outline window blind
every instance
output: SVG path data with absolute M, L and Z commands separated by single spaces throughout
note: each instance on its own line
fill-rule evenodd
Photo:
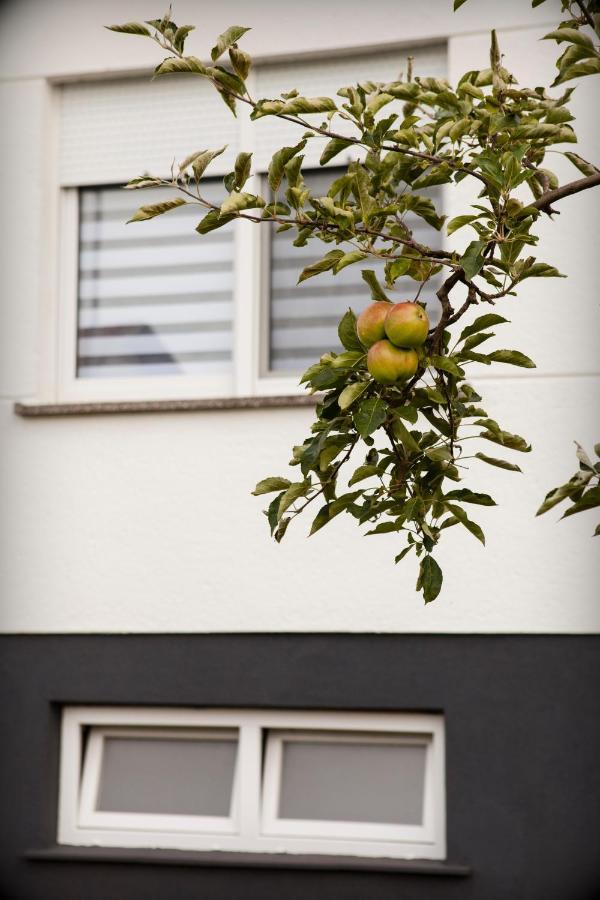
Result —
M 229 372 L 232 364 L 233 319 L 233 225 L 227 225 L 212 234 L 199 236 L 193 228 L 203 215 L 198 206 L 182 207 L 149 221 L 125 224 L 138 207 L 174 197 L 172 191 L 159 188 L 134 192 L 115 187 L 81 189 L 80 198 L 77 375 L 81 378 L 163 375 L 199 375 Z M 205 181 L 202 193 L 211 201 L 221 197 L 222 183 Z

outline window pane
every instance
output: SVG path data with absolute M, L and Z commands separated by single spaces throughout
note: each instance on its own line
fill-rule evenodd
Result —
M 193 229 L 205 212 L 196 205 L 177 209 L 155 219 L 139 223 L 125 224 L 140 205 L 148 205 L 175 197 L 174 191 L 158 188 L 134 192 L 115 187 L 80 190 L 78 325 L 77 376 L 83 378 L 164 375 L 196 375 L 226 373 L 232 369 L 233 235 L 231 224 L 209 235 L 199 236 Z M 215 201 L 222 191 L 216 182 L 203 182 L 203 195 Z
M 295 819 L 410 824 L 422 824 L 426 745 L 361 742 L 358 737 L 356 742 L 284 741 L 279 814 L 280 818 Z
M 97 810 L 116 812 L 217 816 L 229 816 L 237 748 L 237 742 L 234 738 L 202 739 L 106 737 L 104 741 L 103 755 L 97 804 Z
M 301 373 L 327 351 L 342 352 L 337 333 L 338 321 L 350 306 L 357 314 L 371 302 L 369 289 L 360 276 L 362 268 L 374 269 L 383 285 L 384 262 L 373 258 L 345 268 L 336 277 L 327 272 L 297 286 L 298 275 L 305 266 L 316 260 L 336 245 L 324 245 L 316 240 L 309 241 L 306 246 L 297 248 L 291 244 L 297 232 L 290 231 L 277 234 L 273 227 L 271 240 L 270 347 L 269 357 L 271 370 Z M 409 212 L 405 217 L 406 224 L 413 230 L 415 241 L 437 245 L 440 240 L 439 232 Z M 315 196 L 324 196 L 335 176 L 335 170 L 321 171 L 304 172 L 305 181 Z M 439 303 L 435 295 L 440 283 L 440 275 L 433 277 L 424 287 L 419 299 L 428 304 L 428 313 L 432 322 L 438 321 Z M 396 302 L 415 298 L 420 284 L 407 277 L 399 278 L 389 296 Z M 439 190 L 424 190 L 422 194 L 432 197 L 439 211 Z

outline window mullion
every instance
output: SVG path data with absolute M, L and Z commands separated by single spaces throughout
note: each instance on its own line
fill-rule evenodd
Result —
M 246 841 L 252 843 L 260 839 L 260 819 L 262 768 L 262 730 L 259 723 L 251 718 L 247 718 L 241 725 L 239 735 L 238 761 L 239 819 L 240 833 Z

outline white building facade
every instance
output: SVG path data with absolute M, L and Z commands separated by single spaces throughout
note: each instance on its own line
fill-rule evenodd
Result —
M 0 90 L 3 130 L 0 399 L 2 455 L 1 629 L 7 696 L 6 789 L 13 811 L 3 825 L 4 860 L 0 884 L 10 898 L 77 897 L 82 883 L 90 897 L 307 897 L 591 897 L 600 877 L 593 855 L 594 732 L 598 735 L 593 700 L 600 618 L 592 516 L 533 518 L 544 494 L 574 470 L 573 439 L 590 448 L 598 439 L 598 298 L 594 254 L 600 222 L 593 190 L 561 201 L 558 222 L 544 221 L 538 254 L 568 278 L 528 281 L 498 310 L 509 318 L 501 345 L 521 348 L 537 362 L 534 372 L 473 374 L 491 416 L 533 443 L 520 475 L 493 469 L 468 474 L 471 487 L 490 491 L 500 505 L 477 516 L 488 536 L 485 550 L 470 535 L 449 533 L 438 555 L 446 579 L 441 596 L 426 608 L 414 588 L 416 573 L 409 561 L 394 567 L 394 536 L 363 540 L 352 522 L 341 519 L 306 542 L 306 525 L 295 523 L 281 545 L 272 544 L 253 485 L 266 474 L 284 474 L 291 446 L 304 438 L 313 411 L 296 382 L 310 355 L 322 353 L 342 310 L 367 302 L 355 277 L 295 289 L 295 274 L 316 250 L 290 252 L 281 238 L 242 222 L 202 239 L 185 213 L 125 227 L 126 217 L 149 196 L 118 187 L 146 169 L 163 176 L 190 151 L 228 146 L 209 168 L 214 193 L 240 150 L 253 151 L 253 184 L 258 188 L 274 149 L 299 137 L 278 122 L 236 119 L 200 79 L 149 80 L 161 50 L 142 38 L 115 35 L 101 26 L 155 15 L 141 0 L 126 4 L 25 1 L 1 10 Z M 490 29 L 496 26 L 506 66 L 527 86 L 552 82 L 556 48 L 539 39 L 558 22 L 560 4 L 472 0 L 453 15 L 451 1 L 381 3 L 372 10 L 357 2 L 246 4 L 231 0 L 209 7 L 178 0 L 173 18 L 196 25 L 187 49 L 203 58 L 219 33 L 232 23 L 253 26 L 243 43 L 255 59 L 254 88 L 259 97 L 298 87 L 310 95 L 334 95 L 337 87 L 364 79 L 391 80 L 413 55 L 417 74 L 450 78 L 487 65 Z M 591 77 L 578 84 L 572 103 L 581 157 L 598 159 L 597 85 Z M 442 188 L 438 200 L 449 218 L 466 211 L 469 184 Z M 400 825 L 384 804 L 399 771 L 408 785 Z M 334 771 L 347 773 L 349 808 L 337 808 L 342 788 L 332 789 Z M 153 784 L 172 771 L 174 795 L 153 799 Z M 208 773 L 195 807 L 187 788 L 199 769 Z M 574 177 L 569 162 L 556 155 L 559 178 Z M 310 784 L 323 807 L 306 807 Z M 305 168 L 318 167 L 317 148 L 308 153 Z M 137 770 L 140 794 L 126 787 Z

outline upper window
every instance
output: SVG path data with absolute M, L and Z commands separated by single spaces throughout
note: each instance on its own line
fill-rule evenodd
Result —
M 322 853 L 407 858 L 444 858 L 445 852 L 444 769 L 443 722 L 441 717 L 411 714 L 323 713 L 70 708 L 64 711 L 61 752 L 59 843 L 262 852 Z
M 197 206 L 183 207 L 149 222 L 125 224 L 137 208 L 174 195 L 167 188 L 125 192 L 119 186 L 146 169 L 167 177 L 172 160 L 181 160 L 194 148 L 227 143 L 227 150 L 211 164 L 209 179 L 203 179 L 203 192 L 214 202 L 226 196 L 222 181 L 241 149 L 252 151 L 254 176 L 245 189 L 268 193 L 265 173 L 274 150 L 297 137 L 292 125 L 267 119 L 249 125 L 232 117 L 213 90 L 199 79 L 136 79 L 74 83 L 60 87 L 59 179 L 62 190 L 56 364 L 47 368 L 59 374 L 53 392 L 57 400 L 141 399 L 288 393 L 297 389 L 298 375 L 325 351 L 337 348 L 336 325 L 348 305 L 358 312 L 370 299 L 360 276 L 360 267 L 384 268 L 376 259 L 346 269 L 335 278 L 325 276 L 297 286 L 298 273 L 323 252 L 315 240 L 297 249 L 288 234 L 238 221 L 207 235 L 198 236 L 193 228 L 203 213 Z M 272 97 L 292 84 L 308 95 L 333 94 L 341 86 L 369 77 L 379 80 L 395 79 L 408 53 L 416 57 L 416 70 L 442 76 L 445 71 L 445 47 L 408 48 L 327 61 L 264 66 L 255 71 L 256 93 Z M 305 151 L 304 173 L 315 195 L 324 194 L 336 170 L 318 170 L 319 141 L 311 141 Z M 414 297 L 419 284 L 406 279 L 398 282 L 392 295 L 397 300 Z M 419 240 L 428 241 L 428 226 L 413 216 L 406 218 Z M 430 302 L 433 321 L 438 310 L 433 279 L 419 298 Z

